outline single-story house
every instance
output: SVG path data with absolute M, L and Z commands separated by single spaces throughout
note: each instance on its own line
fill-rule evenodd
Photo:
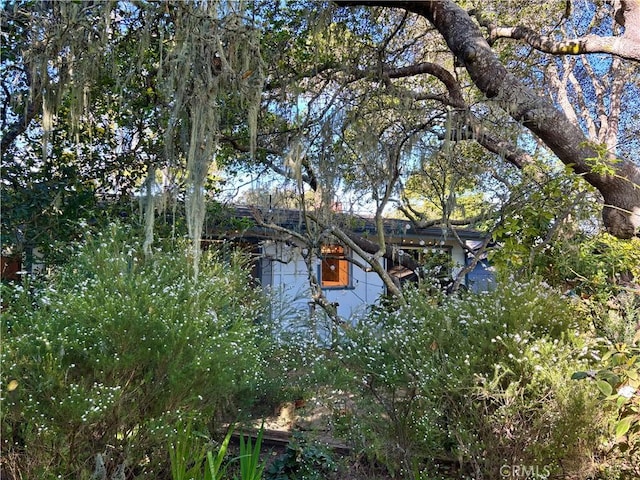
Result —
M 250 220 L 238 228 L 231 228 L 228 220 L 209 221 L 205 228 L 206 241 L 212 242 L 233 240 L 246 246 L 254 257 L 253 270 L 255 278 L 266 290 L 273 293 L 273 315 L 281 317 L 295 316 L 296 312 L 315 312 L 318 308 L 312 301 L 309 274 L 314 274 L 327 300 L 335 305 L 341 319 L 350 320 L 364 313 L 384 296 L 386 289 L 381 278 L 362 257 L 315 224 L 306 221 L 303 212 L 296 210 L 231 207 L 228 213 L 238 219 Z M 384 221 L 385 241 L 394 253 L 390 258 L 381 258 L 382 265 L 400 284 L 415 276 L 412 271 L 402 266 L 397 259 L 403 255 L 409 255 L 422 265 L 441 266 L 430 271 L 441 277 L 453 278 L 472 262 L 472 256 L 464 250 L 456 236 L 472 249 L 480 245 L 484 238 L 482 233 L 473 230 L 457 229 L 455 234 L 441 227 L 417 229 L 407 220 L 389 219 Z M 373 219 L 334 213 L 330 221 L 339 222 L 342 229 L 371 241 L 376 241 L 376 227 Z M 493 273 L 484 257 L 465 276 L 463 283 L 467 288 L 476 291 L 489 289 L 493 282 Z
M 305 221 L 305 214 L 298 210 L 233 206 L 221 209 L 214 215 L 208 215 L 204 231 L 203 244 L 231 241 L 244 247 L 253 257 L 253 276 L 271 297 L 272 317 L 286 319 L 308 319 L 310 313 L 322 316 L 322 311 L 312 299 L 310 272 L 315 276 L 327 301 L 335 306 L 339 317 L 346 321 L 353 321 L 366 312 L 383 298 L 387 290 L 381 278 L 361 256 L 312 222 Z M 431 266 L 428 276 L 436 276 L 443 280 L 454 278 L 472 262 L 472 257 L 460 244 L 461 240 L 472 250 L 484 242 L 483 234 L 475 230 L 456 229 L 455 233 L 439 227 L 416 229 L 408 220 L 386 219 L 383 225 L 386 243 L 392 253 L 379 260 L 383 268 L 400 284 L 417 279 L 413 270 L 404 267 L 400 257 L 409 256 L 419 264 Z M 377 228 L 373 219 L 333 211 L 328 221 L 363 239 L 375 242 L 377 238 Z M 484 257 L 464 276 L 463 283 L 468 289 L 477 291 L 490 289 L 494 281 L 493 272 Z M 2 257 L 2 280 L 17 279 L 22 268 L 20 258 L 8 258 Z M 34 269 L 42 264 L 33 264 Z

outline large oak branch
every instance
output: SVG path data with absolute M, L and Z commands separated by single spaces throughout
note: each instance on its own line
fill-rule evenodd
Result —
M 533 48 L 542 52 L 553 54 L 577 55 L 591 53 L 606 53 L 615 55 L 629 60 L 640 61 L 640 42 L 624 37 L 589 35 L 575 39 L 555 40 L 550 37 L 541 35 L 526 27 L 521 26 L 511 27 L 497 27 L 490 28 L 490 39 L 507 38 L 518 40 L 523 40 Z
M 622 36 L 610 36 L 586 35 L 578 38 L 559 40 L 543 35 L 529 28 L 523 26 L 505 27 L 499 26 L 476 15 L 480 23 L 488 29 L 490 42 L 502 38 L 506 38 L 524 41 L 536 50 L 552 54 L 565 54 L 575 55 L 591 53 L 609 53 L 629 60 L 640 61 L 640 0 L 622 0 L 616 15 L 616 21 L 626 29 Z
M 480 28 L 469 16 L 467 12 L 451 0 L 433 0 L 429 1 L 371 1 L 337 1 L 338 6 L 360 5 L 402 8 L 427 18 L 442 35 L 450 50 L 465 66 L 474 83 L 486 97 L 504 109 L 513 118 L 531 131 L 547 145 L 561 161 L 581 175 L 603 195 L 604 201 L 603 219 L 606 227 L 614 235 L 620 238 L 630 238 L 640 226 L 640 168 L 629 160 L 608 158 L 602 160 L 608 163 L 609 172 L 605 174 L 594 168 L 595 159 L 599 159 L 602 155 L 579 128 L 574 124 L 546 98 L 539 96 L 515 77 L 500 61 L 484 37 Z

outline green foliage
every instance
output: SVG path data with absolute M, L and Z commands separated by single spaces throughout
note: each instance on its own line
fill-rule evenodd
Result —
M 164 181 L 153 188 L 173 197 L 188 183 L 185 195 L 189 232 L 199 238 L 204 208 L 204 190 L 211 194 L 215 181 L 208 170 L 215 155 L 217 167 L 225 163 L 218 151 L 219 138 L 227 134 L 246 143 L 252 153 L 255 149 L 255 134 L 263 77 L 258 31 L 252 23 L 245 21 L 244 2 L 210 3 L 169 2 L 165 4 L 120 2 L 101 2 L 83 5 L 78 2 L 56 2 L 49 4 L 22 0 L 2 3 L 3 47 L 0 67 L 4 97 L 2 123 L 3 188 L 2 204 L 10 207 L 2 218 L 2 241 L 20 251 L 23 246 L 48 246 L 52 239 L 71 240 L 83 232 L 69 228 L 80 220 L 92 221 L 101 211 L 98 199 L 129 198 L 155 168 L 164 173 Z M 189 174 L 180 175 L 186 160 Z
M 615 295 L 630 290 L 634 280 L 640 278 L 640 239 L 634 238 L 627 240 L 620 240 L 606 233 L 602 233 L 589 237 L 581 236 L 559 241 L 549 248 L 537 261 L 549 281 L 558 286 L 572 289 L 574 293 L 582 297 L 588 297 L 599 303 L 605 303 Z
M 623 344 L 617 344 L 609 348 L 602 360 L 608 368 L 598 374 L 605 379 L 612 389 L 606 396 L 608 401 L 615 401 L 620 416 L 615 425 L 615 435 L 619 442 L 620 447 L 623 451 L 632 450 L 637 455 L 640 449 L 640 344 L 640 331 L 635 338 L 635 347 Z M 606 372 L 612 374 L 607 376 Z
M 546 172 L 545 183 L 532 185 L 530 181 L 510 186 L 510 200 L 501 213 L 501 218 L 493 232 L 494 240 L 501 246 L 491 254 L 491 263 L 502 271 L 530 274 L 539 268 L 539 264 L 546 261 L 549 251 L 558 239 L 571 235 L 576 228 L 580 220 L 596 214 L 592 209 L 594 204 L 588 190 L 577 175 L 553 172 Z
M 468 219 L 478 215 L 487 210 L 488 206 L 481 189 L 481 179 L 478 173 L 481 165 L 488 163 L 486 154 L 476 145 L 463 142 L 457 143 L 451 143 L 445 142 L 441 149 L 430 155 L 424 154 L 425 147 L 417 149 L 420 156 L 420 164 L 408 179 L 403 191 L 404 201 L 411 205 L 412 210 L 417 211 L 427 219 L 448 219 L 457 220 Z M 448 124 L 447 128 L 455 128 Z M 449 132 L 454 136 L 456 132 Z
M 588 370 L 581 370 L 573 374 L 573 379 L 589 379 L 594 394 L 599 395 L 604 416 L 601 422 L 606 453 L 601 452 L 599 471 L 610 478 L 636 478 L 640 473 L 635 466 L 639 463 L 638 444 L 638 366 L 637 359 L 638 323 L 640 319 L 640 301 L 638 280 L 640 276 L 640 244 L 639 239 L 619 240 L 606 233 L 588 235 L 579 231 L 568 235 L 564 234 L 541 250 L 530 252 L 532 267 L 558 289 L 565 292 L 572 300 L 579 315 L 592 325 L 592 331 L 583 333 L 583 337 L 594 354 Z
M 215 456 L 199 441 L 203 436 L 193 434 L 191 422 L 184 428 L 179 425 L 175 441 L 170 445 L 169 454 L 171 469 L 171 476 L 173 480 L 190 480 L 194 479 L 217 480 L 223 479 L 227 469 L 223 463 L 233 431 L 229 429 Z
M 585 316 L 592 319 L 597 335 L 604 337 L 614 343 L 630 343 L 635 333 L 635 327 L 640 320 L 640 299 L 638 293 L 640 274 L 640 239 L 619 240 L 606 233 L 586 238 L 576 238 L 558 242 L 548 249 L 545 255 L 536 259 L 539 269 L 552 284 L 567 291 L 580 300 L 580 304 Z
M 126 198 L 125 204 L 162 149 L 162 113 L 158 107 L 162 102 L 151 102 L 145 84 L 152 82 L 153 63 L 159 61 L 148 42 L 141 41 L 139 33 L 132 33 L 131 7 L 103 3 L 81 6 L 76 2 L 48 4 L 20 0 L 3 3 L 1 14 L 4 32 L 1 69 L 3 90 L 7 95 L 2 126 L 3 142 L 2 245 L 19 251 L 35 246 L 51 260 L 48 250 L 56 249 L 55 243 L 74 241 L 81 237 L 88 226 L 104 225 L 106 214 L 116 214 L 124 205 L 116 205 L 116 199 Z M 47 47 L 35 47 L 42 41 L 41 32 L 47 31 Z M 116 22 L 109 27 L 109 16 Z M 102 43 L 108 39 L 111 44 L 107 47 Z
M 207 203 L 207 210 L 205 220 L 206 229 L 223 234 L 234 231 L 244 231 L 254 226 L 255 222 L 250 218 L 241 217 L 239 219 L 234 209 L 217 202 L 213 201 Z
M 238 461 L 240 474 L 239 480 L 260 480 L 266 463 L 260 461 L 260 457 L 264 427 L 261 427 L 254 445 L 249 437 L 240 436 L 240 454 L 229 462 L 224 463 L 229 449 L 229 445 L 233 432 L 233 427 L 229 428 L 223 441 L 218 447 L 215 457 L 208 444 L 203 445 L 202 435 L 193 434 L 190 423 L 186 429 L 179 430 L 178 436 L 170 448 L 171 472 L 172 480 L 220 480 L 229 478 L 227 472 L 231 462 Z
M 65 248 L 68 243 L 80 239 L 89 231 L 95 231 L 104 227 L 111 219 L 121 215 L 131 217 L 134 210 L 132 203 L 126 196 L 133 188 L 134 179 L 125 177 L 113 171 L 123 167 L 104 155 L 99 166 L 87 165 L 85 156 L 96 150 L 101 142 L 102 148 L 115 150 L 115 146 L 102 137 L 91 136 L 83 129 L 78 135 L 85 145 L 72 150 L 65 135 L 60 134 L 60 140 L 53 145 L 51 155 L 44 161 L 33 151 L 39 144 L 39 139 L 23 146 L 18 153 L 11 151 L 3 152 L 3 187 L 1 191 L 2 214 L 1 218 L 2 248 L 20 253 L 36 246 L 48 264 L 59 263 L 66 259 Z M 125 199 L 108 195 L 109 200 L 102 199 L 99 185 L 118 181 Z M 88 181 L 89 175 L 94 181 Z
M 600 371 L 580 371 L 573 374 L 572 378 L 577 380 L 588 379 L 593 380 L 603 402 L 613 408 L 615 413 L 611 423 L 611 436 L 614 448 L 620 453 L 617 467 L 631 477 L 639 473 L 638 466 L 640 459 L 640 330 L 635 335 L 632 346 L 623 343 L 613 344 L 605 341 L 605 352 L 601 359 Z
M 286 452 L 278 457 L 266 468 L 265 480 L 322 480 L 333 478 L 337 470 L 337 466 L 326 447 L 310 442 L 299 432 L 295 432 L 287 447 Z
M 512 280 L 490 293 L 434 299 L 417 290 L 407 294 L 407 305 L 392 311 L 382 311 L 350 332 L 338 351 L 352 376 L 348 389 L 358 389 L 355 404 L 340 420 L 355 448 L 403 476 L 446 474 L 444 470 L 424 462 L 427 458 L 438 459 L 441 465 L 458 465 L 454 479 L 462 474 L 477 475 L 481 472 L 489 478 L 499 478 L 499 468 L 506 462 L 549 466 L 552 472 L 582 472 L 596 446 L 601 426 L 597 398 L 584 384 L 567 381 L 577 366 L 587 365 L 590 350 L 578 334 L 582 328 L 570 303 L 541 282 L 518 283 Z
M 603 143 L 599 144 L 594 142 L 587 142 L 585 146 L 594 150 L 597 156 L 595 157 L 585 159 L 587 164 L 593 173 L 601 175 L 613 176 L 616 175 L 616 164 L 620 164 L 620 160 L 615 158 L 611 159 L 611 153 L 607 145 Z
M 264 424 L 260 429 L 254 445 L 252 445 L 251 437 L 240 436 L 240 453 L 238 459 L 240 463 L 240 480 L 261 480 L 265 466 L 265 461 L 260 462 L 260 457 L 264 428 Z
M 114 226 L 81 246 L 72 262 L 44 289 L 16 287 L 15 296 L 3 295 L 9 305 L 3 313 L 3 385 L 15 382 L 10 393 L 3 388 L 2 435 L 4 451 L 15 452 L 28 477 L 35 478 L 48 473 L 83 477 L 96 454 L 102 453 L 110 470 L 121 464 L 152 479 L 166 459 L 162 449 L 178 421 L 194 420 L 214 428 L 218 421 L 237 417 L 239 409 L 249 407 L 257 391 L 269 391 L 268 380 L 264 373 L 271 346 L 269 331 L 255 322 L 262 317 L 263 305 L 260 295 L 249 286 L 249 275 L 242 257 L 219 258 L 213 251 L 203 257 L 200 280 L 196 283 L 184 250 L 157 250 L 146 260 L 137 246 L 130 244 L 128 231 Z

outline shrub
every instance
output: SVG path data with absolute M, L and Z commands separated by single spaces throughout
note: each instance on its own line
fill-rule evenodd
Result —
M 596 236 L 579 239 L 572 238 L 555 244 L 537 258 L 538 268 L 550 282 L 579 299 L 583 315 L 591 318 L 598 335 L 606 338 L 613 343 L 630 343 L 640 323 L 640 252 L 640 238 L 625 240 L 616 239 L 605 232 Z
M 417 289 L 407 294 L 407 304 L 393 311 L 381 311 L 352 331 L 340 346 L 339 353 L 351 372 L 351 384 L 344 389 L 357 389 L 361 399 L 341 420 L 348 428 L 353 445 L 400 476 L 429 478 L 433 475 L 449 475 L 452 479 L 467 475 L 475 478 L 499 478 L 502 465 L 529 465 L 568 475 L 589 476 L 590 457 L 597 447 L 602 429 L 596 395 L 587 387 L 569 379 L 576 368 L 586 365 L 592 352 L 577 333 L 582 329 L 569 302 L 540 282 L 520 283 L 512 281 L 488 293 L 433 299 Z
M 249 274 L 242 257 L 231 253 L 227 258 L 212 251 L 203 257 L 198 281 L 194 280 L 184 249 L 157 250 L 146 260 L 138 247 L 130 243 L 127 230 L 115 226 L 81 246 L 74 258 L 45 289 L 18 288 L 2 316 L 3 352 L 3 396 L 2 421 L 3 457 L 13 459 L 11 468 L 20 471 L 24 478 L 87 477 L 100 461 L 109 474 L 119 468 L 136 477 L 158 478 L 167 459 L 166 442 L 175 432 L 174 425 L 190 420 L 213 429 L 220 422 L 237 417 L 240 410 L 249 406 L 257 391 L 266 389 L 265 370 L 271 344 L 268 330 L 255 322 L 263 314 L 263 303 L 258 291 L 249 287 Z
M 579 380 L 587 379 L 593 382 L 593 388 L 598 390 L 603 403 L 613 409 L 614 413 L 611 419 L 609 437 L 611 464 L 615 464 L 615 477 L 620 478 L 638 478 L 640 474 L 640 331 L 637 331 L 631 346 L 623 343 L 614 344 L 601 340 L 604 353 L 601 361 L 597 366 L 600 370 L 581 371 L 575 372 L 572 378 Z M 604 464 L 601 469 L 606 472 L 612 470 L 610 465 Z
M 286 452 L 276 458 L 268 467 L 265 472 L 265 476 L 266 480 L 326 480 L 335 477 L 338 468 L 327 448 L 318 444 L 308 441 L 302 433 L 298 432 L 294 432 L 293 436 L 287 447 Z

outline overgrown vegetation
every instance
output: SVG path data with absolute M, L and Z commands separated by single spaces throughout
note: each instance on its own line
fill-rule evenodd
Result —
M 357 389 L 363 402 L 347 414 L 351 417 L 347 431 L 356 431 L 360 450 L 407 476 L 441 474 L 440 466 L 425 464 L 421 459 L 441 459 L 440 465 L 454 466 L 462 473 L 478 478 L 497 478 L 502 464 L 546 465 L 555 473 L 575 473 L 584 469 L 598 443 L 600 407 L 595 394 L 583 385 L 566 381 L 577 366 L 587 364 L 591 351 L 579 334 L 585 330 L 567 302 L 548 287 L 535 281 L 522 284 L 512 280 L 485 294 L 438 298 L 425 296 L 420 290 L 412 291 L 407 305 L 392 312 L 384 311 L 372 316 L 362 327 L 351 333 L 340 349 L 352 375 L 348 390 Z M 367 417 L 360 412 L 365 406 L 374 415 Z
M 265 478 L 292 479 L 355 476 L 393 478 L 497 478 L 506 465 L 536 466 L 544 475 L 568 478 L 636 478 L 640 420 L 638 400 L 638 297 L 630 295 L 634 279 L 625 274 L 626 284 L 598 283 L 591 271 L 635 273 L 631 261 L 638 251 L 609 242 L 610 256 L 567 259 L 548 279 L 560 278 L 560 268 L 570 268 L 576 275 L 570 287 L 550 285 L 539 275 L 520 281 L 507 277 L 488 293 L 445 295 L 423 283 L 406 291 L 406 304 L 381 306 L 344 331 L 330 351 L 316 345 L 301 331 L 284 334 L 268 320 L 263 295 L 250 287 L 245 258 L 229 249 L 204 253 L 199 281 L 195 282 L 187 248 L 156 248 L 150 257 L 129 241 L 130 229 L 114 225 L 100 234 L 90 236 L 64 268 L 46 282 L 3 288 L 2 469 L 9 478 L 111 478 L 170 478 L 179 452 L 183 475 L 200 479 L 210 461 L 221 479 L 237 474 L 237 468 L 222 474 L 231 457 L 215 457 L 221 428 L 227 422 L 268 415 L 279 402 L 330 391 L 342 401 L 333 404 L 332 433 L 352 448 L 352 456 L 339 458 L 299 436 L 284 454 L 264 467 Z M 256 467 L 255 446 L 244 445 Z M 211 440 L 197 441 L 196 430 Z M 198 427 L 185 433 L 186 423 Z M 593 282 L 579 281 L 589 275 Z
M 165 464 L 167 443 L 180 422 L 193 421 L 214 431 L 222 422 L 238 419 L 257 397 L 271 391 L 268 363 L 274 354 L 268 322 L 261 322 L 264 304 L 258 292 L 250 286 L 244 259 L 235 253 L 225 259 L 218 252 L 208 252 L 201 263 L 202 279 L 194 282 L 191 264 L 183 248 L 156 251 L 146 260 L 139 247 L 129 242 L 127 229 L 113 227 L 83 244 L 71 262 L 47 284 L 15 286 L 13 296 L 5 289 L 2 296 L 8 308 L 3 312 L 3 387 L 2 435 L 4 464 L 28 478 L 84 477 L 102 462 L 109 473 L 121 467 L 141 478 L 162 478 L 158 468 Z
M 3 51 L 0 59 L 2 167 L 2 253 L 24 258 L 25 283 L 2 286 L 1 477 L 11 479 L 174 480 L 228 478 L 286 480 L 361 478 L 441 479 L 522 477 L 613 480 L 640 478 L 640 275 L 638 133 L 637 47 L 639 2 L 586 2 L 578 9 L 569 2 L 402 2 L 408 10 L 389 8 L 390 2 L 242 1 L 87 2 L 12 0 L 1 5 Z M 443 238 L 460 240 L 454 227 L 478 228 L 486 235 L 465 253 L 492 264 L 500 280 L 491 292 L 443 294 L 445 282 L 453 293 L 467 271 L 454 280 L 439 254 L 406 264 L 421 284 L 396 283 L 383 263 L 400 256 L 384 236 L 384 217 L 392 208 L 408 222 L 394 235 L 404 242 L 405 228 L 441 228 Z M 304 246 L 313 316 L 276 287 L 269 294 L 255 288 L 249 259 L 223 242 L 230 230 L 241 233 L 254 226 Z M 388 296 L 360 318 L 343 320 L 324 294 L 313 255 L 329 239 L 343 243 L 384 281 Z M 295 433 L 284 454 L 264 459 L 269 450 L 242 437 L 235 456 L 229 425 L 255 425 L 284 401 L 303 400 L 330 410 L 329 433 L 349 446 L 353 454 L 340 456 L 317 441 L 313 432 Z M 223 191 L 222 169 L 243 177 L 229 186 L 256 211 L 255 222 L 228 218 L 226 207 L 212 201 Z M 277 206 L 302 210 L 297 230 L 271 223 Z M 350 235 L 362 221 L 359 210 L 375 216 L 375 228 L 359 238 Z M 52 268 L 39 278 L 31 269 L 36 257 Z M 609 45 L 587 55 L 597 37 Z M 564 37 L 576 37 L 567 58 Z M 332 342 L 319 334 L 326 319 Z M 212 250 L 201 252 L 203 236 Z

